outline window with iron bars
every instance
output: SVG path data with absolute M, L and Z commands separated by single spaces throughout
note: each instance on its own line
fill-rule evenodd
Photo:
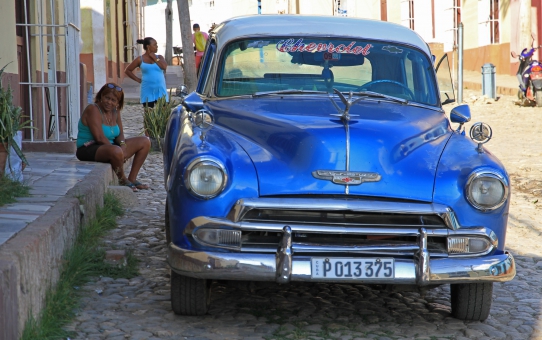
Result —
M 499 0 L 479 0 L 478 2 L 479 30 L 478 34 L 479 40 L 479 45 L 482 46 L 490 44 L 496 44 L 500 43 L 500 35 Z
M 451 7 L 453 18 L 453 29 L 452 27 L 454 40 L 453 43 L 454 47 L 457 46 L 458 42 L 458 32 L 459 22 L 460 24 L 462 19 L 461 16 L 461 0 L 452 0 L 453 2 L 452 9 Z
M 490 28 L 490 43 L 493 44 L 498 44 L 500 39 L 499 22 L 499 0 L 490 0 L 489 26 Z
M 401 22 L 404 26 L 408 27 L 413 30 L 415 29 L 414 20 L 415 16 L 414 15 L 414 0 L 401 0 Z

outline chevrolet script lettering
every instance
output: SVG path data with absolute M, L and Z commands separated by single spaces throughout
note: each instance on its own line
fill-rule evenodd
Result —
M 317 170 L 312 172 L 313 176 L 318 179 L 327 180 L 331 180 L 334 184 L 351 185 L 357 185 L 361 184 L 365 182 L 375 182 L 380 181 L 381 177 L 380 174 L 372 172 L 343 171 L 329 170 Z

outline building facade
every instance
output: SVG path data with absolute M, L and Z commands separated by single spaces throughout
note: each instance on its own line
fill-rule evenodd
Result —
M 2 32 L 0 40 L 4 47 L 0 52 L 0 66 L 7 65 L 2 85 L 11 87 L 14 94 L 14 104 L 23 108 L 25 119 L 31 120 L 33 129 L 24 130 L 24 139 L 33 142 L 61 141 L 71 139 L 78 131 L 73 122 L 79 112 L 79 69 L 77 61 L 79 56 L 79 0 L 67 1 L 39 0 L 7 0 L 0 3 L 0 28 Z
M 136 57 L 142 54 L 141 46 L 136 42 L 144 31 L 144 15 L 143 10 L 144 0 L 81 0 L 82 47 L 80 57 L 81 62 L 87 67 L 86 80 L 89 90 L 94 93 L 105 84 L 109 82 L 121 84 L 124 77 L 124 69 Z
M 437 59 L 446 52 L 456 67 L 458 42 L 457 35 L 459 23 L 463 23 L 464 53 L 463 67 L 467 70 L 479 71 L 482 65 L 489 62 L 495 65 L 497 73 L 514 75 L 519 63 L 509 55 L 511 51 L 520 52 L 523 48 L 542 43 L 542 0 L 354 0 L 188 0 L 192 24 L 197 22 L 205 32 L 213 23 L 218 23 L 230 17 L 249 14 L 278 14 L 335 15 L 381 20 L 397 23 L 411 28 L 423 37 L 429 44 Z M 146 25 L 146 34 L 155 37 L 164 51 L 165 45 L 165 25 L 160 22 L 164 20 L 165 0 L 147 0 L 145 12 L 147 18 L 151 18 L 153 25 Z M 178 11 L 174 10 L 173 45 L 181 45 Z M 175 0 L 172 8 L 177 9 Z M 534 58 L 539 58 L 538 51 Z

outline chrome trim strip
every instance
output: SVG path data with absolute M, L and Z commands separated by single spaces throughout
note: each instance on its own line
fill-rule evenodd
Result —
M 299 224 L 289 223 L 292 232 L 330 234 L 348 234 L 371 235 L 387 235 L 410 236 L 417 237 L 419 233 L 418 228 L 374 228 L 356 227 L 330 226 L 306 224 Z M 238 229 L 244 231 L 264 231 L 282 233 L 284 224 L 276 223 L 254 222 L 235 222 L 225 219 L 206 217 L 197 217 L 190 221 L 185 230 L 185 234 L 193 234 L 196 229 L 201 228 L 218 228 L 222 227 Z M 457 234 L 447 229 L 440 228 L 438 229 L 428 229 L 429 236 L 438 236 L 443 237 Z M 481 228 L 473 228 L 458 234 L 471 233 L 477 236 L 480 232 Z
M 292 232 L 290 226 L 285 226 L 283 229 L 283 236 L 276 253 L 276 268 L 277 268 L 275 277 L 277 283 L 287 283 L 290 281 L 292 269 Z
M 311 267 L 310 256 L 296 256 L 292 257 L 290 281 L 340 282 L 386 284 L 434 284 L 494 282 L 504 282 L 512 280 L 517 272 L 514 259 L 510 253 L 506 252 L 505 254 L 466 258 L 449 258 L 429 259 L 427 264 L 426 279 L 422 280 L 417 279 L 418 274 L 416 260 L 395 258 L 395 278 L 391 279 L 367 280 L 360 279 L 344 280 L 316 280 L 311 278 Z M 266 254 L 194 251 L 180 248 L 171 243 L 168 248 L 168 262 L 172 269 L 180 274 L 196 278 L 231 280 L 276 281 L 276 254 Z
M 289 226 L 293 232 L 306 233 L 335 234 L 384 235 L 409 236 L 419 236 L 419 229 L 415 228 L 377 228 L 334 226 L 329 226 L 305 224 L 294 224 L 290 223 Z M 223 227 L 237 229 L 243 231 L 255 231 L 282 232 L 284 224 L 275 223 L 253 222 L 232 222 L 226 219 L 207 217 L 197 217 L 190 221 L 184 233 L 191 234 L 198 228 L 219 228 Z M 498 246 L 498 241 L 494 232 L 488 228 L 482 227 L 466 228 L 457 230 L 439 229 L 424 229 L 429 236 L 441 237 L 454 236 L 483 236 L 489 239 L 492 244 L 496 247 Z
M 245 198 L 237 201 L 230 211 L 227 217 L 230 221 L 236 222 L 240 221 L 247 212 L 253 209 L 270 209 L 293 210 L 330 211 L 374 212 L 375 213 L 396 213 L 426 215 L 436 215 L 441 217 L 449 229 L 456 230 L 460 228 L 459 224 L 452 209 L 444 205 L 436 203 L 393 202 L 387 201 L 378 201 L 359 198 L 351 199 L 297 198 Z
M 319 252 L 334 253 L 355 253 L 360 254 L 387 251 L 391 254 L 397 254 L 401 252 L 410 252 L 407 254 L 412 255 L 414 251 L 419 249 L 416 244 L 394 244 L 372 245 L 327 245 L 304 243 L 297 243 L 293 242 L 292 247 L 295 253 Z M 393 251 L 389 250 L 393 249 Z

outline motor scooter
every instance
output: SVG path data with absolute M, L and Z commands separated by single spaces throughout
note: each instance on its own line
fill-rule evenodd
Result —
M 542 46 L 542 45 L 535 47 L 531 46 L 531 48 L 524 48 L 519 56 L 515 51 L 510 52 L 513 58 L 518 58 L 520 62 L 516 76 L 517 76 L 519 83 L 518 98 L 528 105 L 536 103 L 536 107 L 542 107 L 542 64 L 537 61 L 532 59 L 534 52 Z

